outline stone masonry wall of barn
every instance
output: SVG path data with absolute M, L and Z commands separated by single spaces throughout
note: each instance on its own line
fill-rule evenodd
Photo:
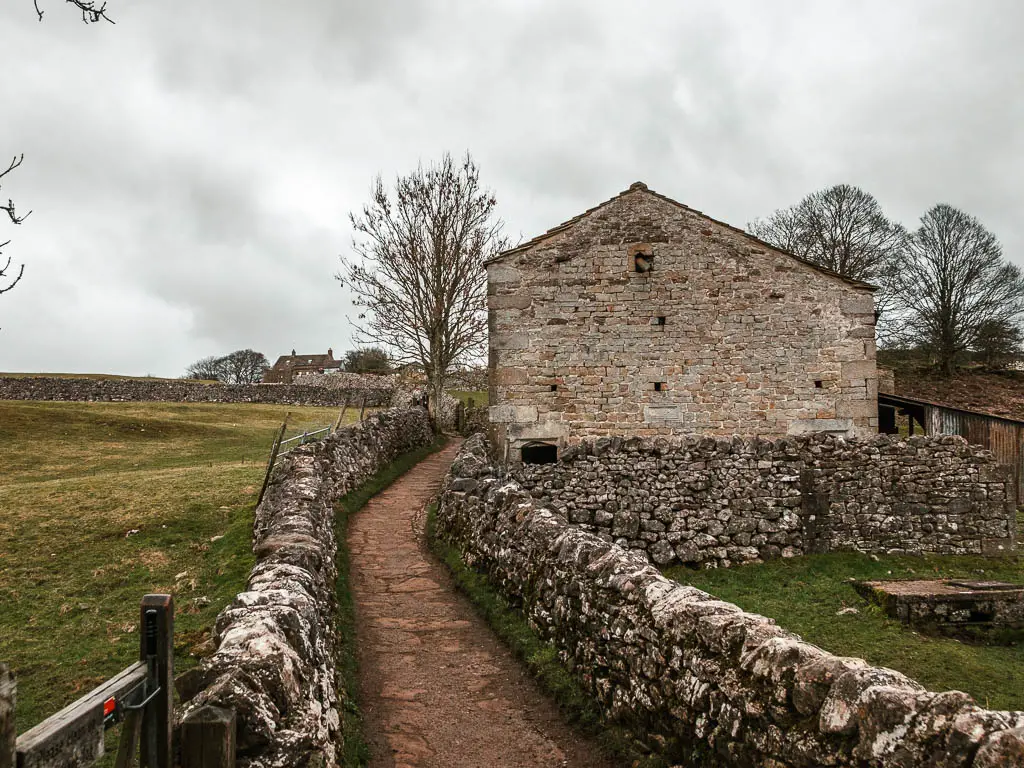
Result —
M 862 436 L 877 431 L 877 383 L 872 292 L 869 288 L 819 271 L 740 232 L 649 191 L 636 184 L 630 190 L 534 245 L 507 253 L 488 265 L 491 419 L 497 441 L 554 440 L 564 446 L 588 437 L 613 435 L 730 434 L 775 436 L 819 430 Z M 633 270 L 634 253 L 653 253 L 654 269 L 645 274 Z
M 328 438 L 296 448 L 275 472 L 267 493 L 255 513 L 253 548 L 256 559 L 245 589 L 218 615 L 215 626 L 216 653 L 175 680 L 182 704 L 179 720 L 186 720 L 206 706 L 224 707 L 236 712 L 239 765 L 254 768 L 282 768 L 286 766 L 334 766 L 339 759 L 340 719 L 338 714 L 337 635 L 334 502 L 355 489 L 404 452 L 429 444 L 434 438 L 425 409 L 389 409 L 369 416 L 364 422 L 338 430 Z
M 671 763 L 704 768 L 912 768 L 992 768 L 1024 765 L 1024 712 L 987 711 L 961 692 L 934 693 L 894 670 L 872 667 L 860 659 L 837 657 L 790 634 L 765 617 L 743 611 L 704 592 L 665 578 L 639 555 L 568 522 L 563 516 L 542 507 L 516 482 L 497 478 L 480 435 L 466 441 L 446 480 L 437 514 L 437 534 L 458 548 L 467 564 L 485 574 L 504 596 L 523 610 L 540 633 L 553 644 L 606 715 Z
M 850 440 L 822 433 L 773 439 L 708 438 L 692 437 L 677 439 L 605 438 L 564 449 L 558 463 L 515 466 L 512 475 L 541 503 L 551 505 L 574 523 L 626 548 L 643 551 L 659 566 L 674 563 L 727 566 L 748 561 L 831 551 L 854 551 L 888 553 L 1005 554 L 1013 550 L 1015 533 L 1015 487 L 1010 469 L 997 463 L 991 454 L 956 436 L 898 438 L 886 435 Z

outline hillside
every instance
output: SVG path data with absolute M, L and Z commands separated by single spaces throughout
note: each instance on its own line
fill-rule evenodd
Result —
M 981 369 L 970 369 L 962 371 L 952 378 L 947 379 L 940 376 L 932 369 L 908 367 L 895 367 L 895 384 L 896 394 L 930 401 L 951 406 L 1024 421 L 1024 371 L 988 371 Z

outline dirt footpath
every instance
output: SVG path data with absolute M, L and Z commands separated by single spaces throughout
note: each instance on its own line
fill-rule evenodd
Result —
M 558 711 L 460 593 L 455 592 L 446 569 L 428 553 L 424 541 L 425 505 L 436 491 L 459 446 L 453 445 L 423 461 L 373 500 L 349 521 L 348 542 L 351 554 L 351 581 L 356 605 L 361 707 L 367 739 L 373 752 L 372 768 L 419 766 L 490 768 L 556 766 L 603 768 L 613 765 L 593 742 L 581 737 L 564 723 Z

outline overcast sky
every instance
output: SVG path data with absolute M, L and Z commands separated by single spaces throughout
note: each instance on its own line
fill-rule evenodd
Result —
M 0 222 L 4 253 L 27 266 L 22 284 L 0 297 L 0 371 L 91 372 L 177 376 L 195 359 L 251 346 L 267 355 L 349 348 L 351 304 L 333 277 L 351 244 L 347 213 L 365 202 L 375 173 L 390 179 L 449 152 L 473 152 L 513 239 L 530 237 L 619 192 L 635 180 L 738 227 L 821 187 L 847 181 L 875 195 L 889 215 L 912 227 L 928 206 L 945 201 L 975 215 L 1002 240 L 1007 257 L 1024 267 L 1024 55 L 1020 48 L 1024 3 L 1013 0 L 867 2 L 852 0 L 690 2 L 411 0 L 108 0 L 115 24 L 85 25 L 62 0 L 40 0 L 46 20 L 38 22 L 30 0 L 2 0 L 0 8 L 0 154 L 25 153 L 24 165 L 2 181 L 0 194 L 33 213 L 20 228 Z

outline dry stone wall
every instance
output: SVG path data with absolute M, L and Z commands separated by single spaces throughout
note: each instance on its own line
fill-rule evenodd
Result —
M 307 374 L 297 377 L 294 383 L 306 386 L 314 386 L 334 390 L 368 392 L 383 390 L 391 393 L 398 385 L 400 377 L 396 374 L 362 374 L 346 372 L 337 372 L 328 374 Z
M 836 657 L 790 634 L 769 620 L 664 577 L 641 556 L 567 521 L 563 516 L 539 505 L 517 482 L 497 477 L 481 436 L 468 439 L 445 481 L 438 516 L 438 534 L 460 549 L 466 562 L 486 574 L 507 598 L 520 605 L 537 629 L 554 644 L 609 719 L 631 729 L 637 740 L 682 765 L 739 768 L 860 768 L 875 767 L 992 768 L 1024 765 L 1024 712 L 999 712 L 982 709 L 967 695 L 959 692 L 932 693 L 896 671 L 872 667 L 860 659 Z
M 184 381 L 113 379 L 74 379 L 50 377 L 0 377 L 0 400 L 87 401 L 120 402 L 151 401 L 168 402 L 267 403 L 307 406 L 342 406 L 348 398 L 351 404 L 358 405 L 365 394 L 367 407 L 386 407 L 390 402 L 392 389 L 378 386 L 371 387 L 362 382 L 352 388 L 307 386 L 303 384 L 271 384 L 237 385 L 207 384 Z
M 565 448 L 558 463 L 516 466 L 512 473 L 539 502 L 553 506 L 572 522 L 626 548 L 644 552 L 658 565 L 676 563 L 726 566 L 747 561 L 830 551 L 854 551 L 888 553 L 999 554 L 1012 550 L 1015 533 L 1015 494 L 1011 473 L 988 453 L 956 436 L 898 438 L 886 435 L 854 440 L 821 434 L 774 439 L 700 438 L 654 440 L 609 438 Z
M 304 446 L 293 452 L 276 474 L 255 516 L 253 549 L 257 559 L 245 589 L 218 617 L 215 627 L 216 652 L 198 667 L 177 678 L 177 684 L 183 703 L 182 720 L 206 704 L 236 710 L 239 766 L 335 766 L 339 736 L 335 582 L 336 578 L 333 503 L 406 451 L 428 444 L 433 437 L 424 409 L 390 410 L 371 415 L 364 422 L 341 430 L 322 441 Z

